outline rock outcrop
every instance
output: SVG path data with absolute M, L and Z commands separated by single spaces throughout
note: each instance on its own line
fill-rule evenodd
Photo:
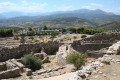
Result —
M 120 41 L 118 41 L 118 42 L 109 47 L 106 53 L 109 54 L 120 54 Z

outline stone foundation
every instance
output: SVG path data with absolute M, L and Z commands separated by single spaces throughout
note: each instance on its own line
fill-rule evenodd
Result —
M 58 49 L 60 44 L 57 42 L 50 42 L 46 43 L 41 43 L 27 44 L 22 44 L 15 47 L 10 47 L 12 48 L 8 47 L 1 47 L 0 50 L 0 62 L 5 61 L 9 59 L 18 58 L 20 58 L 26 54 L 30 53 L 31 52 L 38 53 L 36 52 L 41 52 L 42 47 L 43 48 L 45 52 L 46 53 L 50 55 L 52 54 L 56 54 L 55 53 Z

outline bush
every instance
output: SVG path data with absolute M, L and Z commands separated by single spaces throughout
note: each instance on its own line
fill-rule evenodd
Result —
M 25 55 L 22 59 L 23 62 L 26 66 L 27 67 L 34 71 L 40 69 L 42 64 L 41 60 L 32 54 L 27 54 L 29 55 Z
M 74 66 L 75 66 L 77 70 L 83 65 L 85 65 L 86 59 L 86 55 L 82 53 L 75 53 L 68 55 L 66 58 L 66 62 L 69 64 L 74 64 Z

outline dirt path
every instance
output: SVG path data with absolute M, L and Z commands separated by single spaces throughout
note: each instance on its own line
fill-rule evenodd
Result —
M 71 72 L 73 73 L 69 73 L 58 76 L 48 78 L 42 79 L 39 80 L 68 80 L 68 79 L 73 77 L 76 73 L 77 72 Z

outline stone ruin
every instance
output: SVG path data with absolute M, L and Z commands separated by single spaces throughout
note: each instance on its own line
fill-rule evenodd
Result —
M 70 45 L 65 45 L 59 46 L 61 45 L 57 42 L 40 43 L 30 44 L 23 44 L 16 47 L 9 48 L 7 47 L 1 47 L 0 52 L 0 61 L 5 61 L 0 63 L 0 79 L 12 78 L 17 77 L 21 75 L 21 73 L 25 72 L 28 76 L 32 75 L 32 71 L 24 66 L 21 62 L 21 60 L 17 59 L 18 60 L 12 58 L 19 58 L 26 54 L 27 53 L 31 52 L 35 52 L 37 54 L 33 54 L 41 59 L 42 59 L 43 63 L 45 63 L 49 61 L 47 55 L 48 54 L 53 54 L 57 51 L 58 51 L 56 55 L 56 62 L 61 66 L 67 65 L 66 64 L 65 57 L 70 54 L 77 51 L 82 52 L 88 52 L 88 54 L 94 53 L 96 54 L 100 53 L 115 54 L 119 54 L 120 50 L 120 42 L 118 42 L 114 44 L 113 43 L 119 40 L 119 33 L 114 34 L 112 33 L 111 35 L 109 34 L 106 34 L 104 37 L 103 34 L 99 34 L 99 38 L 98 36 L 87 38 L 83 40 L 79 41 L 75 41 Z M 109 59 L 105 59 L 105 57 L 104 55 L 104 60 L 99 60 L 100 58 L 96 60 L 96 61 L 91 64 L 87 65 L 87 67 L 83 67 L 83 70 L 78 71 L 77 76 L 77 77 L 82 78 L 86 77 L 87 75 L 93 72 L 94 72 L 94 68 L 96 68 L 103 65 L 103 63 L 105 64 L 109 64 L 110 60 Z M 42 47 L 43 47 L 45 52 L 41 51 Z M 110 39 L 110 43 L 107 43 L 107 39 L 108 40 Z M 102 57 L 103 55 L 102 56 L 98 56 L 98 57 Z M 108 36 L 106 35 L 110 35 L 109 36 Z M 102 41 L 101 43 L 99 42 Z M 112 38 L 110 38 L 111 36 Z M 48 53 L 46 54 L 44 53 Z M 9 58 L 10 60 L 8 60 Z M 7 59 L 8 61 L 6 61 Z M 93 51 L 94 50 L 96 51 Z M 39 53 L 40 52 L 42 53 Z
M 88 79 L 89 80 L 89 75 L 94 74 L 103 74 L 104 78 L 105 77 L 107 76 L 101 72 L 99 72 L 99 68 L 104 66 L 105 65 L 110 65 L 112 63 L 120 63 L 120 60 L 118 59 L 113 59 L 108 55 L 116 55 L 120 54 L 120 41 L 116 42 L 118 43 L 115 43 L 111 46 L 106 49 L 105 52 L 104 51 L 104 49 L 100 49 L 103 50 L 103 51 L 105 54 L 97 59 L 94 60 L 88 63 L 88 64 L 84 66 L 83 65 L 81 69 L 77 71 L 76 75 L 71 78 L 67 79 L 70 80 L 87 80 Z
M 45 53 L 50 54 L 48 55 L 55 54 L 56 53 L 60 45 L 60 43 L 56 42 L 50 42 L 46 43 L 35 43 L 27 44 L 23 44 L 13 47 L 0 47 L 0 62 L 15 58 L 20 58 L 26 54 L 31 53 L 29 52 L 37 53 L 41 52 L 42 48 L 44 48 Z
M 27 76 L 31 76 L 32 74 L 32 70 L 28 68 L 27 69 L 21 59 L 10 59 L 10 60 L 3 62 L 0 63 L 0 79 L 4 79 L 13 78 L 21 76 L 22 73 L 26 73 Z M 44 63 L 50 62 L 49 61 L 48 55 L 44 52 L 43 51 L 40 53 L 35 53 L 34 55 L 42 60 L 43 64 Z
M 103 56 L 107 49 L 109 48 L 109 50 L 110 51 L 106 53 L 111 53 L 112 53 L 110 50 L 111 49 L 113 51 L 109 46 L 112 46 L 112 49 L 113 47 L 112 45 L 113 45 L 115 42 L 117 46 L 117 43 L 116 42 L 120 40 L 120 33 L 101 33 L 99 34 L 95 34 L 94 36 L 87 38 L 86 38 L 82 40 L 74 41 L 71 45 L 73 49 L 79 52 L 83 52 L 86 53 L 90 56 L 92 56 L 97 58 Z M 116 47 L 114 45 L 114 49 L 115 48 L 118 48 Z
M 57 53 L 56 54 L 56 60 L 58 61 L 56 61 L 59 65 L 64 66 L 66 63 L 65 58 L 70 54 L 76 51 L 70 46 L 72 45 L 63 45 L 61 46 L 60 46 Z
M 25 67 L 22 63 L 18 62 L 16 61 L 18 60 L 13 59 L 11 60 L 9 60 L 5 62 L 1 62 L 0 65 L 0 71 L 1 69 L 0 74 L 0 79 L 3 79 L 12 78 L 20 76 L 20 72 L 23 72 L 23 68 Z
M 118 41 L 120 40 L 120 33 L 101 33 L 99 34 L 95 34 L 97 35 L 87 38 L 86 38 L 82 40 L 75 41 L 70 45 L 64 45 L 60 46 L 58 51 L 56 55 L 57 61 L 57 63 L 64 65 L 65 65 L 65 58 L 68 54 L 73 53 L 73 51 L 81 52 L 86 53 L 88 53 L 86 54 L 90 57 L 98 58 L 103 56 L 104 54 L 109 53 L 109 54 L 114 53 L 118 54 L 120 52 L 119 48 L 120 42 L 117 42 Z M 117 43 L 115 43 L 116 41 Z

